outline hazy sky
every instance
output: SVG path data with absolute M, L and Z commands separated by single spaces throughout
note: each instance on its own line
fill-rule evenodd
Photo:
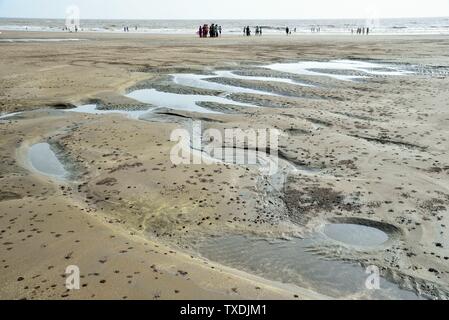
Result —
M 248 19 L 252 18 L 287 19 L 327 18 L 410 17 L 449 16 L 449 0 L 354 0 L 212 0 L 75 0 L 0 0 L 0 17 L 64 18 L 66 9 L 69 5 L 77 5 L 81 12 L 81 19 L 99 18 L 108 19 L 219 19 Z

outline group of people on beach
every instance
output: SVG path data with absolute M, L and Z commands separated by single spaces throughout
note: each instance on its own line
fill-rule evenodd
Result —
M 125 33 L 128 32 L 129 32 L 129 27 L 128 26 L 124 26 L 123 29 Z M 139 30 L 138 29 L 137 25 L 136 27 L 135 25 L 135 31 Z
M 77 25 L 76 25 L 72 28 L 73 27 L 64 26 L 62 29 L 62 31 L 74 32 L 78 32 L 79 29 Z M 26 29 L 28 32 L 28 27 Z
M 355 34 L 354 33 L 358 34 L 369 35 L 370 31 L 370 28 L 368 27 L 364 28 L 366 27 L 358 27 L 360 28 L 355 29 L 357 30 L 351 29 L 351 34 Z
M 247 26 L 243 28 L 243 35 L 246 36 L 251 36 L 252 32 L 250 26 Z M 263 28 L 260 26 L 256 26 L 255 29 L 255 35 L 258 36 L 262 36 L 263 32 Z
M 212 38 L 218 37 L 221 36 L 222 32 L 222 27 L 216 24 L 211 24 L 210 26 L 206 24 L 203 24 L 205 25 L 199 27 L 198 34 L 200 38 L 207 38 L 208 36 Z

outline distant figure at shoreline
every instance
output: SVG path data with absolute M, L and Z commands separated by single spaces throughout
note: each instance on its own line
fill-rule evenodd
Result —
M 289 27 L 286 27 L 285 31 L 286 29 L 286 34 L 289 35 L 290 34 L 290 30 Z

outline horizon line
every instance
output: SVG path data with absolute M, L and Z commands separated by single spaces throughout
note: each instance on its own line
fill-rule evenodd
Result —
M 182 21 L 207 20 L 232 20 L 236 21 L 247 20 L 245 21 L 252 20 L 313 20 L 365 20 L 369 17 L 353 17 L 341 18 L 319 17 L 315 17 L 311 18 L 81 18 L 81 20 L 121 20 L 152 21 L 150 20 L 159 21 L 171 21 L 175 20 Z M 4 16 L 0 16 L 0 19 L 31 19 L 62 20 L 67 19 L 64 17 L 30 17 L 18 16 L 14 17 Z M 401 17 L 377 17 L 377 19 L 408 19 L 413 18 L 417 19 L 438 18 L 449 18 L 449 16 L 403 16 Z

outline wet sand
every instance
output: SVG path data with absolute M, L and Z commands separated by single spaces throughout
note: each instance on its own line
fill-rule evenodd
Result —
M 225 298 L 240 299 L 305 299 L 354 297 L 327 291 L 318 285 L 305 289 L 297 283 L 283 283 L 238 270 L 238 265 L 224 266 L 201 257 L 197 244 L 214 236 L 250 235 L 270 239 L 309 235 L 328 223 L 358 221 L 382 229 L 391 237 L 386 246 L 358 250 L 332 241 L 313 249 L 319 257 L 379 266 L 383 276 L 404 288 L 428 298 L 446 298 L 449 292 L 447 215 L 449 202 L 447 125 L 448 75 L 447 52 L 449 40 L 436 36 L 370 37 L 326 36 L 199 39 L 185 36 L 88 34 L 78 33 L 77 37 L 86 41 L 1 43 L 0 106 L 2 112 L 30 111 L 0 120 L 2 161 L 0 167 L 0 238 L 1 298 L 28 299 L 90 298 L 181 299 Z M 185 127 L 189 119 L 201 120 L 204 128 L 272 128 L 280 131 L 279 156 L 298 171 L 285 173 L 285 185 L 273 189 L 273 182 L 256 168 L 219 163 L 208 165 L 174 165 L 170 162 L 171 130 Z M 183 110 L 160 109 L 138 120 L 115 114 L 84 114 L 60 110 L 87 103 L 95 103 L 103 109 L 134 109 L 155 107 L 123 96 L 136 89 L 150 89 L 179 94 L 224 96 L 219 90 L 184 87 L 170 80 L 172 74 L 213 74 L 217 70 L 231 70 L 241 75 L 287 78 L 314 86 L 303 86 L 293 83 L 217 77 L 214 82 L 275 94 L 232 93 L 226 97 L 231 105 L 205 101 L 201 106 L 221 113 L 200 113 Z M 368 79 L 342 81 L 329 76 L 297 75 L 257 67 L 277 63 L 339 59 L 359 60 L 401 66 L 414 74 L 398 76 L 373 75 Z M 30 147 L 41 142 L 48 142 L 73 175 L 68 181 L 53 179 L 31 169 L 27 157 Z M 64 274 L 67 265 L 79 265 L 82 275 L 82 290 L 66 292 Z M 3 32 L 0 38 L 74 38 L 70 34 Z M 256 104 L 259 108 L 243 107 L 240 103 Z M 354 69 L 348 76 L 360 76 Z M 335 73 L 339 70 L 314 70 Z

